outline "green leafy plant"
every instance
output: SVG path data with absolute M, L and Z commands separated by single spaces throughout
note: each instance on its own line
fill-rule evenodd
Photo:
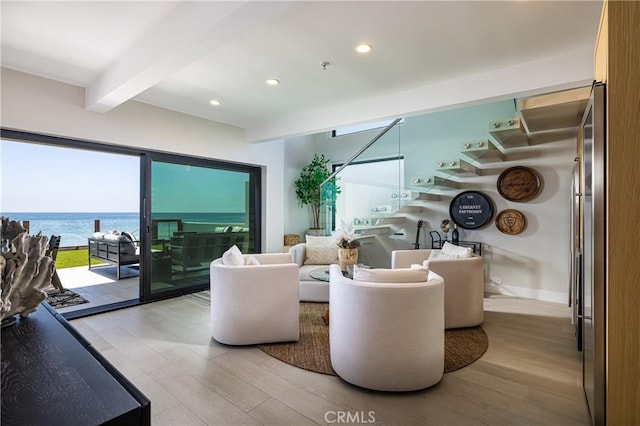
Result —
M 312 224 L 312 229 L 316 229 L 320 228 L 320 217 L 321 207 L 334 204 L 337 196 L 340 192 L 340 188 L 336 184 L 336 179 L 333 178 L 320 188 L 320 185 L 331 176 L 331 171 L 329 167 L 330 160 L 323 155 L 314 154 L 312 161 L 302 169 L 300 176 L 294 183 L 295 191 L 300 207 L 309 206 L 311 212 Z

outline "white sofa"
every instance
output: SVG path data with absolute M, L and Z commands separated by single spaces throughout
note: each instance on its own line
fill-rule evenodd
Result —
M 330 265 L 330 349 L 332 366 L 336 374 L 349 383 L 369 389 L 384 391 L 409 391 L 421 389 L 434 385 L 442 379 L 444 368 L 444 280 L 434 272 L 429 272 L 428 281 L 414 282 L 379 282 L 357 281 L 344 277 L 338 265 Z
M 304 264 L 307 258 L 306 243 L 300 243 L 290 248 L 289 252 L 293 259 L 293 262 L 297 264 L 299 268 L 299 293 L 300 301 L 311 302 L 329 302 L 329 282 L 315 279 L 310 276 L 309 272 L 315 269 L 324 268 L 328 268 L 331 263 L 321 264 Z M 335 262 L 338 261 L 336 256 Z M 337 254 L 337 246 L 335 248 Z
M 435 260 L 429 261 L 429 269 L 443 277 L 445 284 L 445 328 L 449 329 L 453 328 L 470 327 L 482 324 L 484 315 L 483 303 L 484 291 L 484 264 L 481 256 L 473 255 L 467 258 Z M 440 253 L 440 250 L 398 250 L 392 251 L 392 268 L 406 268 L 413 264 L 421 264 L 430 257 L 432 251 Z
M 250 254 L 261 264 L 236 266 L 223 264 L 222 259 L 215 259 L 210 266 L 211 306 L 211 317 L 212 337 L 218 342 L 230 345 L 243 345 L 273 342 L 298 341 L 300 333 L 299 321 L 298 278 L 298 266 L 292 262 L 289 253 L 275 253 L 271 254 Z

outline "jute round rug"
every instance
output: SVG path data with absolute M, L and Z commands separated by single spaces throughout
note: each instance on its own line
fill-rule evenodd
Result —
M 329 327 L 324 323 L 322 316 L 328 308 L 328 303 L 310 303 L 300 302 L 300 319 L 301 333 L 299 342 L 267 344 L 257 346 L 264 352 L 282 361 L 300 368 L 328 375 L 335 375 L 330 363 L 329 338 Z M 481 326 L 449 330 L 445 330 L 445 373 L 457 370 L 474 362 L 484 354 L 488 347 L 488 338 Z

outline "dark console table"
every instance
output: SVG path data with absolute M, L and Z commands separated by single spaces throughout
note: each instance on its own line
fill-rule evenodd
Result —
M 130 382 L 120 373 L 80 334 L 59 314 L 44 301 L 37 310 L 25 319 L 19 318 L 15 324 L 1 329 L 1 411 L 2 425 L 150 425 L 150 401 Z

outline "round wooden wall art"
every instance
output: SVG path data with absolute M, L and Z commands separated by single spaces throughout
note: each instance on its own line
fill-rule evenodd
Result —
M 498 213 L 496 217 L 495 223 L 497 228 L 502 232 L 509 235 L 515 235 L 521 233 L 525 229 L 526 225 L 526 218 L 520 211 L 512 209 L 507 209 Z
M 502 197 L 509 201 L 520 202 L 528 201 L 537 196 L 541 188 L 541 179 L 538 173 L 533 169 L 522 166 L 517 166 L 506 169 L 502 172 L 498 178 L 497 183 L 497 188 Z
M 492 220 L 494 211 L 493 205 L 491 199 L 483 193 L 475 191 L 465 191 L 455 196 L 450 205 L 449 212 L 453 222 L 463 229 L 477 229 L 483 227 Z

